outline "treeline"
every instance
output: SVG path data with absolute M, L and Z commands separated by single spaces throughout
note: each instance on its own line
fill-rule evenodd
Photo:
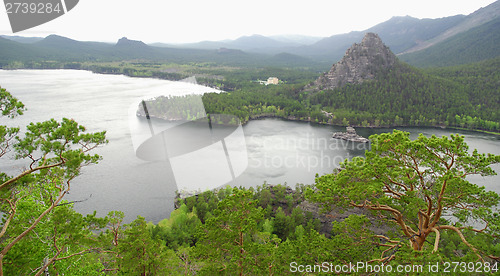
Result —
M 266 80 L 270 77 L 278 77 L 280 81 L 285 84 L 303 84 L 308 83 L 315 79 L 320 71 L 327 69 L 320 66 L 298 67 L 285 67 L 267 66 L 265 67 L 229 68 L 227 67 L 197 67 L 190 70 L 188 72 L 193 75 L 201 75 L 201 77 L 196 77 L 199 83 L 212 87 L 216 87 L 224 91 L 231 92 L 237 90 L 252 91 L 260 87 L 255 85 L 257 80 Z M 214 78 L 214 76 L 222 76 L 222 78 Z
M 197 78 L 197 81 L 229 92 L 215 93 L 205 93 L 201 98 L 207 114 L 227 114 L 237 116 L 244 123 L 251 119 L 268 116 L 278 117 L 287 119 L 308 120 L 314 110 L 318 111 L 319 107 L 311 107 L 307 104 L 296 99 L 304 99 L 300 92 L 307 82 L 311 81 L 313 74 L 309 71 L 280 68 L 259 68 L 242 70 L 218 69 L 211 69 L 200 66 L 191 66 L 187 71 L 194 74 L 206 74 L 210 72 L 216 76 L 225 76 L 221 78 Z M 146 100 L 146 104 L 150 115 L 155 118 L 193 120 L 200 117 L 205 112 L 200 109 L 201 105 L 200 97 L 195 95 L 185 96 L 167 96 Z M 279 75 L 281 84 L 277 85 L 262 85 L 256 81 L 266 79 L 274 74 Z M 141 103 L 138 108 L 138 113 L 141 117 L 145 115 L 143 107 Z
M 306 106 L 286 94 L 300 91 L 303 85 L 282 85 L 278 86 L 270 85 L 266 86 L 258 84 L 253 84 L 251 89 L 241 89 L 226 93 L 207 93 L 203 95 L 203 101 L 207 113 L 214 114 L 231 114 L 239 117 L 241 122 L 245 123 L 250 119 L 265 116 L 272 116 L 284 118 L 295 118 L 305 120 L 307 119 L 309 112 Z
M 40 61 L 12 61 L 7 64 L 3 65 L 0 64 L 0 68 L 5 69 L 36 69 L 47 70 L 60 69 L 81 70 L 85 70 L 100 74 L 104 74 L 125 75 L 131 77 L 154 78 L 177 81 L 191 76 L 183 72 L 172 72 L 162 71 L 161 64 L 150 62 L 117 62 L 113 63 L 97 62 L 71 62 L 38 60 Z

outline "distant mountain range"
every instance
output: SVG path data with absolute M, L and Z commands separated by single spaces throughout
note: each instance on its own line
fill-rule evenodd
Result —
M 293 66 L 301 66 L 314 63 L 330 64 L 340 59 L 352 44 L 360 41 L 367 32 L 377 33 L 387 46 L 404 61 L 419 66 L 433 66 L 454 65 L 480 61 L 498 56 L 500 52 L 500 0 L 467 16 L 459 15 L 436 19 L 419 19 L 408 16 L 393 18 L 363 31 L 356 31 L 324 38 L 293 35 L 267 37 L 260 35 L 245 36 L 234 40 L 216 41 L 208 41 L 186 44 L 166 44 L 158 43 L 147 45 L 142 42 L 122 38 L 116 44 L 93 42 L 82 42 L 59 36 L 51 35 L 45 38 L 10 36 L 0 36 L 0 66 L 4 67 L 12 61 L 28 62 L 38 59 L 46 59 L 62 61 L 110 61 L 128 59 L 153 59 L 157 61 L 186 62 L 217 62 L 235 64 L 267 64 Z
M 204 41 L 195 43 L 181 44 L 171 44 L 157 43 L 151 44 L 152 46 L 165 47 L 190 48 L 193 49 L 213 49 L 224 48 L 239 49 L 244 51 L 271 54 L 275 54 L 283 52 L 287 52 L 288 49 L 313 44 L 323 39 L 322 37 L 316 37 L 296 35 L 286 35 L 266 37 L 261 35 L 256 34 L 254 35 L 241 37 L 234 40 L 214 41 Z
M 215 41 L 207 41 L 196 43 L 175 45 L 174 47 L 202 49 L 232 48 L 250 52 L 269 54 L 287 53 L 310 58 L 317 61 L 325 61 L 339 60 L 344 54 L 346 49 L 354 43 L 361 41 L 364 35 L 369 32 L 377 33 L 384 42 L 398 55 L 417 52 L 430 48 L 436 45 L 442 50 L 432 50 L 440 52 L 447 52 L 451 58 L 457 53 L 446 50 L 452 43 L 438 45 L 439 43 L 447 41 L 460 34 L 469 32 L 469 36 L 474 36 L 475 31 L 483 31 L 476 28 L 485 24 L 490 23 L 500 17 L 500 1 L 496 1 L 488 6 L 480 9 L 469 15 L 459 15 L 435 19 L 419 19 L 408 16 L 400 17 L 394 17 L 387 21 L 363 31 L 355 31 L 345 34 L 335 35 L 325 38 L 299 36 L 290 38 L 285 40 L 281 37 L 266 37 L 259 35 L 241 37 L 235 40 Z M 483 32 L 478 38 L 482 41 L 495 42 L 500 46 L 500 41 L 495 36 L 500 32 L 500 28 L 493 32 Z M 412 62 L 416 58 L 406 59 L 403 55 L 402 60 Z M 473 60 L 478 61 L 487 58 L 493 58 L 490 52 L 488 57 Z M 448 62 L 455 65 L 461 62 Z M 419 66 L 425 65 L 420 61 Z M 157 46 L 166 46 L 158 43 Z

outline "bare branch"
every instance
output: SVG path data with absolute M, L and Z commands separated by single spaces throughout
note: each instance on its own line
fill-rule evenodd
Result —
M 17 199 L 17 200 L 13 202 L 9 200 L 5 200 L 9 203 L 11 210 L 10 214 L 9 216 L 2 227 L 2 229 L 0 233 L 0 238 L 3 237 L 11 221 L 15 215 L 17 211 L 17 204 L 19 201 L 19 199 Z
M 381 235 L 375 235 L 372 237 L 383 239 L 390 243 L 394 243 L 396 244 L 400 242 L 398 241 L 392 240 L 389 238 L 385 236 Z
M 72 254 L 64 257 L 56 258 L 55 257 L 54 262 L 70 258 L 76 256 L 85 254 L 95 250 L 99 250 L 100 248 L 98 247 L 96 248 L 91 248 L 75 253 Z
M 6 246 L 0 252 L 0 258 L 3 258 L 10 249 L 25 236 L 36 227 L 41 220 L 50 212 L 51 212 L 56 205 L 60 202 L 66 193 L 66 191 L 62 192 L 64 193 L 61 193 L 57 200 L 47 209 L 43 212 L 39 216 L 31 225 L 31 226 L 19 235 L 10 243 Z
M 434 228 L 432 228 L 432 231 L 436 233 L 436 237 L 433 250 L 432 253 L 433 253 L 437 252 L 439 244 L 440 238 L 440 233 L 438 229 Z
M 430 227 L 435 227 L 437 223 L 441 217 L 443 206 L 442 207 L 442 202 L 444 195 L 445 190 L 447 185 L 447 181 L 446 178 L 443 182 L 438 198 L 437 203 L 437 209 L 435 213 L 434 219 L 430 225 Z
M 478 257 L 483 263 L 485 261 L 479 253 L 479 251 L 466 240 L 459 228 L 449 225 L 441 225 L 436 227 L 438 229 L 446 229 L 454 231 L 458 234 L 464 244 L 466 244 Z
M 60 249 L 62 250 L 57 250 L 56 254 L 49 260 L 45 263 L 35 275 L 35 276 L 39 276 L 46 270 L 49 265 L 53 263 L 54 259 L 56 259 L 62 251 L 64 248 L 64 247 Z
M 11 184 L 15 182 L 21 178 L 32 173 L 40 170 L 47 169 L 59 166 L 64 164 L 65 162 L 66 161 L 63 161 L 50 165 L 41 166 L 31 169 L 25 171 L 19 175 L 15 177 L 8 180 L 2 184 L 0 186 L 0 190 Z

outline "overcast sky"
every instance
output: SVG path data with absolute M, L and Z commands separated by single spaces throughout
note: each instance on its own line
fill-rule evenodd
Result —
M 461 14 L 467 15 L 496 1 L 493 0 L 323 0 L 238 0 L 139 0 L 135 1 L 123 0 L 80 0 L 77 6 L 66 14 L 50 22 L 16 34 L 24 36 L 44 36 L 55 34 L 83 41 L 99 41 L 116 42 L 119 38 L 124 37 L 149 43 L 155 42 L 178 43 L 211 40 L 233 39 L 246 35 L 259 34 L 263 35 L 296 34 L 325 37 L 337 34 L 365 30 L 394 16 L 410 16 L 420 18 L 438 18 Z M 0 13 L 0 34 L 12 35 L 10 25 L 4 8 Z

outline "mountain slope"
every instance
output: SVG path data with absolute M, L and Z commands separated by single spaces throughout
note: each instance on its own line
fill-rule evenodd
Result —
M 30 37 L 16 36 L 0 35 L 0 37 L 21 43 L 25 43 L 28 44 L 40 41 L 44 39 L 43 37 Z
M 405 54 L 399 58 L 415 66 L 423 67 L 434 66 L 448 66 L 471 63 L 493 58 L 500 56 L 500 16 L 499 18 L 454 36 L 421 51 Z
M 38 63 L 49 60 L 57 62 L 86 61 L 111 61 L 137 59 L 174 62 L 218 62 L 236 65 L 287 66 L 291 64 L 309 67 L 316 66 L 327 67 L 331 61 L 340 60 L 349 46 L 363 38 L 365 32 L 376 32 L 395 53 L 415 51 L 427 44 L 429 51 L 415 56 L 407 55 L 401 58 L 419 66 L 434 66 L 451 65 L 478 61 L 494 57 L 498 51 L 498 22 L 496 18 L 500 15 L 500 0 L 494 3 L 467 16 L 461 15 L 437 19 L 418 19 L 407 16 L 403 17 L 394 17 L 363 32 L 357 31 L 325 38 L 311 45 L 299 45 L 305 41 L 316 41 L 307 37 L 277 37 L 273 38 L 256 35 L 242 37 L 238 39 L 215 42 L 206 41 L 189 45 L 171 45 L 155 44 L 169 47 L 155 47 L 138 41 L 124 40 L 115 45 L 103 43 L 76 41 L 68 38 L 52 35 L 33 43 L 8 43 L 5 39 L 0 42 L 3 46 L 0 55 L 1 66 L 14 61 Z M 291 61 L 287 63 L 284 53 L 288 53 Z M 230 55 L 228 48 L 245 51 L 232 51 Z M 22 41 L 15 37 L 9 37 L 9 39 Z M 307 58 L 300 60 L 298 56 Z
M 500 0 L 488 6 L 480 9 L 469 15 L 459 15 L 435 19 L 419 19 L 408 16 L 398 16 L 363 31 L 354 31 L 349 33 L 336 35 L 322 39 L 314 44 L 281 49 L 281 51 L 312 58 L 317 61 L 334 60 L 340 60 L 348 47 L 357 41 L 361 40 L 366 32 L 372 32 L 377 33 L 391 49 L 395 54 L 405 53 L 410 51 L 415 52 L 429 47 L 454 36 L 492 21 L 500 15 Z
M 124 37 L 119 39 L 117 43 L 112 47 L 112 52 L 110 52 L 110 56 L 113 56 L 118 58 L 127 57 L 130 59 L 144 58 L 147 59 L 156 59 L 161 56 L 160 52 L 157 50 L 158 48 L 147 45 L 141 41 L 133 40 Z
M 269 37 L 271 38 L 278 41 L 290 43 L 300 45 L 308 45 L 313 44 L 317 42 L 323 38 L 324 37 L 318 37 L 302 35 L 276 35 Z
M 230 47 L 239 49 L 244 50 L 251 50 L 255 51 L 256 50 L 266 48 L 281 48 L 286 47 L 297 46 L 298 44 L 290 42 L 286 42 L 278 41 L 274 39 L 260 35 L 253 35 L 251 36 L 244 36 L 237 39 L 229 43 L 227 43 Z
M 500 17 L 500 1 L 497 1 L 485 7 L 480 9 L 469 15 L 459 24 L 447 30 L 441 34 L 429 40 L 423 42 L 418 45 L 407 50 L 402 53 L 410 53 L 419 51 L 430 47 L 436 44 L 446 40 L 454 36 L 467 31 L 471 29 L 496 19 L 496 18 Z
M 457 15 L 448 17 L 436 19 L 419 19 L 408 16 L 402 17 L 394 17 L 387 21 L 366 30 L 366 32 L 373 32 L 378 34 L 381 38 L 391 49 L 396 54 L 404 51 L 415 46 L 422 41 L 426 41 L 459 24 L 467 17 L 463 15 Z
M 252 35 L 250 36 L 243 36 L 234 40 L 214 41 L 203 41 L 195 43 L 172 45 L 157 43 L 153 46 L 166 47 L 188 48 L 195 49 L 215 49 L 224 48 L 237 49 L 252 52 L 260 52 L 270 54 L 276 54 L 286 49 L 291 48 L 305 44 L 307 42 L 315 42 L 320 39 L 304 36 L 284 36 L 268 37 L 260 35 Z
M 467 92 L 469 100 L 474 107 L 474 116 L 481 118 L 489 118 L 498 122 L 500 121 L 500 95 L 499 91 L 500 77 L 500 56 L 494 59 L 489 59 L 481 62 L 449 67 L 431 68 L 425 70 L 426 73 L 443 78 L 447 79 L 464 87 Z
M 360 41 L 363 37 L 364 34 L 361 32 L 350 32 L 350 33 L 331 36 L 332 37 L 325 38 L 311 45 L 297 47 L 292 49 L 288 49 L 288 52 L 293 54 L 305 56 L 315 59 L 319 61 L 332 60 L 339 60 L 343 55 L 348 47 L 357 41 Z
M 313 58 L 318 61 L 331 60 L 339 60 L 345 52 L 345 49 L 357 41 L 361 40 L 366 32 L 373 32 L 378 34 L 394 52 L 399 53 L 417 45 L 423 41 L 426 41 L 459 24 L 467 17 L 463 15 L 459 15 L 450 17 L 435 19 L 419 19 L 408 16 L 402 17 L 394 17 L 387 21 L 377 25 L 364 31 L 355 31 L 345 34 L 340 34 L 325 38 L 297 37 L 296 38 L 282 39 L 287 36 L 264 37 L 260 35 L 244 36 L 235 40 L 217 41 L 205 41 L 197 43 L 178 45 L 173 47 L 205 49 L 230 48 L 269 54 L 275 54 L 283 52 L 287 52 L 293 54 Z
M 425 41 L 439 34 L 464 20 L 465 16 L 460 15 L 456 16 L 437 19 L 419 19 L 408 16 L 402 17 L 394 17 L 387 21 L 377 25 L 364 31 L 356 31 L 345 34 L 335 35 L 321 40 L 311 45 L 288 49 L 289 52 L 294 54 L 308 56 L 317 60 L 338 60 L 345 54 L 345 49 L 357 41 L 361 40 L 366 32 L 372 32 L 377 33 L 395 53 L 400 53 L 416 45 L 421 41 Z
M 309 64 L 311 64 L 311 60 L 308 59 L 304 57 L 287 53 L 281 53 L 273 56 L 267 59 L 267 61 L 271 64 L 269 65 L 277 66 L 292 67 L 299 66 L 303 66 Z
M 353 44 L 347 51 L 342 60 L 332 66 L 330 70 L 315 81 L 314 86 L 318 89 L 333 89 L 344 86 L 347 84 L 360 83 L 366 80 L 373 79 L 378 70 L 390 68 L 393 66 L 397 58 L 382 41 L 378 35 L 373 33 L 367 33 L 362 40 L 360 44 Z
M 383 126 L 400 125 L 423 126 L 462 126 L 464 118 L 470 118 L 472 127 L 498 131 L 500 127 L 500 114 L 498 110 L 498 103 L 488 104 L 484 100 L 496 101 L 498 85 L 496 81 L 500 75 L 495 71 L 483 72 L 487 77 L 481 81 L 475 82 L 477 87 L 482 82 L 488 83 L 479 90 L 467 85 L 472 82 L 471 75 L 458 79 L 451 78 L 443 73 L 440 77 L 410 66 L 400 61 L 372 34 L 367 34 L 363 40 L 370 36 L 375 43 L 368 43 L 354 44 L 346 53 L 340 62 L 334 64 L 329 72 L 319 78 L 303 91 L 307 94 L 310 105 L 321 105 L 322 109 L 332 113 L 337 123 L 366 126 Z M 493 68 L 497 62 L 487 68 Z M 482 74 L 476 67 L 477 73 Z
M 83 42 L 56 35 L 50 35 L 42 40 L 34 43 L 32 45 L 41 51 L 45 52 L 44 58 L 55 60 L 84 60 L 102 59 L 106 57 L 110 51 L 112 45 L 104 43 L 92 42 Z
M 30 44 L 24 44 L 0 37 L 0 49 L 2 49 L 0 52 L 0 67 L 4 68 L 8 66 L 11 62 L 15 61 L 19 62 L 23 62 L 31 60 L 43 54 L 43 52 L 37 49 Z

